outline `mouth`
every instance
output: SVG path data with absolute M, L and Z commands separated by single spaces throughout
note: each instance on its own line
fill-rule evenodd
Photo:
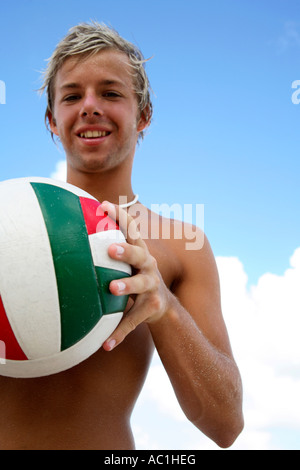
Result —
M 106 137 L 112 133 L 108 131 L 104 131 L 90 130 L 89 131 L 81 132 L 78 135 L 78 137 L 86 139 L 98 139 L 104 137 Z

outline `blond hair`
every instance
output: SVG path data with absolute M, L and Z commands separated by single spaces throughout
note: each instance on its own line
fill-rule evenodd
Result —
M 137 98 L 140 115 L 144 114 L 146 121 L 150 124 L 153 112 L 153 108 L 151 98 L 151 90 L 149 80 L 145 70 L 145 63 L 146 61 L 138 47 L 121 37 L 118 32 L 104 24 L 93 21 L 90 23 L 82 23 L 71 28 L 68 33 L 58 44 L 52 55 L 48 60 L 47 67 L 43 73 L 43 84 L 40 89 L 40 93 L 46 92 L 47 98 L 47 107 L 45 115 L 45 121 L 48 125 L 48 115 L 50 111 L 53 115 L 53 106 L 55 95 L 55 80 L 57 73 L 67 58 L 78 55 L 91 55 L 99 52 L 104 49 L 112 49 L 120 51 L 124 53 L 128 56 L 132 71 L 134 87 Z M 139 134 L 139 138 L 144 138 L 144 131 Z M 50 130 L 52 137 L 53 139 L 53 134 Z

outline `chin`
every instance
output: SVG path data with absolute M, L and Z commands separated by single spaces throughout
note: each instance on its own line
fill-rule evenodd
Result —
M 89 174 L 101 173 L 102 172 L 112 170 L 117 167 L 120 163 L 121 162 L 111 161 L 102 161 L 98 159 L 96 160 L 92 160 L 86 161 L 86 160 L 79 163 L 77 161 L 77 164 L 72 166 L 76 171 Z
M 103 155 L 99 152 L 92 152 L 84 154 L 76 153 L 71 153 L 67 154 L 67 159 L 71 167 L 75 170 L 81 172 L 90 173 L 101 172 L 107 170 L 111 170 L 118 166 L 123 162 L 128 159 L 127 153 L 123 151 L 123 152 L 118 151 L 110 152 L 109 154 Z

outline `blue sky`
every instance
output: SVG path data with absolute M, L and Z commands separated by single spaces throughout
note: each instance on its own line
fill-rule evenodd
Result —
M 138 43 L 146 57 L 153 57 L 147 66 L 154 93 L 155 112 L 153 126 L 138 152 L 134 174 L 135 189 L 146 204 L 167 203 L 205 204 L 205 228 L 216 254 L 239 256 L 246 265 L 250 281 L 255 282 L 261 273 L 270 270 L 279 274 L 286 268 L 288 259 L 297 246 L 300 233 L 299 218 L 299 143 L 300 107 L 292 103 L 292 81 L 299 79 L 299 15 L 297 2 L 292 0 L 254 1 L 223 0 L 201 1 L 154 1 L 150 4 L 132 1 L 88 1 L 65 0 L 46 3 L 39 0 L 19 0 L 12 3 L 2 1 L 0 21 L 0 79 L 6 83 L 6 105 L 0 105 L 1 133 L 1 179 L 26 175 L 49 175 L 62 156 L 53 145 L 43 125 L 44 101 L 34 92 L 39 85 L 39 73 L 57 42 L 72 25 L 92 18 L 109 23 L 128 39 Z
M 146 205 L 161 203 L 205 204 L 205 229 L 217 257 L 234 258 L 239 260 L 247 277 L 247 289 L 256 284 L 267 273 L 283 277 L 293 253 L 300 245 L 300 222 L 299 217 L 300 195 L 299 183 L 300 165 L 300 106 L 292 103 L 292 82 L 300 79 L 300 10 L 298 0 L 154 0 L 150 3 L 131 0 L 100 1 L 54 0 L 48 3 L 40 0 L 18 0 L 0 3 L 0 79 L 6 85 L 5 104 L 0 104 L 1 139 L 0 144 L 0 180 L 25 176 L 50 176 L 64 156 L 53 144 L 44 126 L 45 98 L 40 98 L 35 91 L 40 86 L 39 73 L 56 44 L 75 23 L 94 19 L 110 24 L 125 37 L 139 45 L 146 57 L 153 57 L 146 66 L 154 93 L 154 122 L 137 152 L 134 173 L 134 189 Z

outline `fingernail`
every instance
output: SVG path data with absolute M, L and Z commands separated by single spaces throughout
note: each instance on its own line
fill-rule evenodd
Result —
M 124 282 L 120 281 L 117 285 L 118 285 L 118 290 L 119 292 L 123 292 L 126 288 L 126 284 Z
M 116 344 L 116 340 L 113 339 L 111 340 L 107 343 L 107 345 L 110 351 L 114 348 Z
M 119 245 L 116 245 L 116 252 L 118 255 L 122 255 L 124 252 L 125 251 L 123 247 Z

